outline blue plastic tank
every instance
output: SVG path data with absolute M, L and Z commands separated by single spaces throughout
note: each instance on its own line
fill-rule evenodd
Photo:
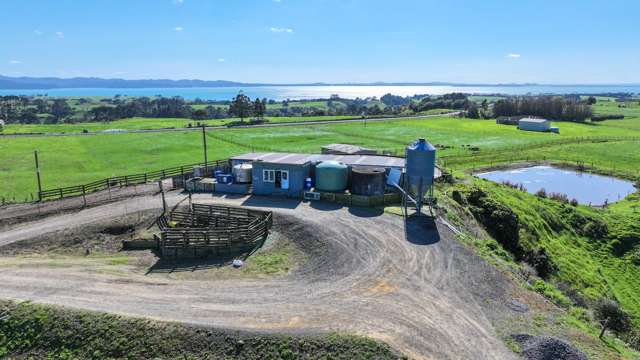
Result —
M 305 180 L 304 186 L 304 190 L 308 191 L 312 189 L 314 186 L 314 182 L 312 178 L 311 177 L 307 177 Z

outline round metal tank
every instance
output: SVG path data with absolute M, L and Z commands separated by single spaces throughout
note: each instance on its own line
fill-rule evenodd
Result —
M 315 169 L 316 189 L 321 191 L 334 192 L 342 192 L 347 188 L 348 176 L 348 166 L 343 163 L 335 161 L 324 161 L 317 165 Z
M 434 177 L 436 154 L 436 149 L 424 139 L 420 139 L 406 148 L 406 179 L 409 191 L 415 195 L 424 194 L 427 188 L 432 185 Z
M 377 167 L 353 167 L 351 171 L 351 191 L 353 194 L 370 196 L 375 195 L 383 195 L 385 190 L 386 181 L 385 176 L 385 168 Z
M 252 183 L 252 164 L 246 163 L 242 163 L 244 164 L 239 164 L 234 166 L 232 170 L 233 178 L 236 183 Z

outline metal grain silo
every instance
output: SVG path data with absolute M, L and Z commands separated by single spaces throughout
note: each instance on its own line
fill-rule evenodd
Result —
M 324 161 L 317 165 L 315 169 L 316 189 L 321 191 L 336 192 L 341 192 L 345 190 L 347 186 L 348 176 L 348 166 L 343 163 L 335 161 Z
M 365 195 L 369 196 L 374 195 L 383 195 L 385 190 L 386 183 L 385 168 L 377 167 L 363 167 L 353 166 L 351 172 L 351 193 L 358 195 Z
M 420 139 L 415 142 L 406 148 L 406 162 L 405 187 L 408 192 L 413 195 L 418 203 L 418 208 L 420 208 L 424 197 L 433 184 L 435 171 L 436 149 L 424 139 Z

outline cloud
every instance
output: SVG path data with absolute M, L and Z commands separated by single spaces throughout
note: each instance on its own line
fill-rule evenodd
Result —
M 273 2 L 279 3 L 282 1 L 280 0 L 273 0 Z
M 178 32 L 182 32 L 184 29 L 183 27 L 179 26 L 178 26 L 174 28 L 174 31 Z
M 37 30 L 34 30 L 33 32 L 36 36 L 40 36 L 43 35 L 43 32 L 39 30 L 35 29 Z
M 509 53 L 509 54 L 505 56 L 508 58 L 517 59 L 521 57 L 521 55 L 519 54 L 513 53 Z
M 65 37 L 65 36 L 64 32 L 60 31 L 58 31 L 55 33 L 56 37 L 57 37 L 61 39 Z
M 269 31 L 276 33 L 293 33 L 294 31 L 294 30 L 290 28 L 278 27 L 270 27 Z
M 16 65 L 18 64 L 22 64 L 22 62 L 18 60 L 10 60 L 9 63 L 12 64 Z
M 222 63 L 223 62 L 227 61 L 226 60 L 225 58 L 218 58 L 217 61 Z
M 174 5 L 182 5 L 184 2 L 184 0 L 173 0 Z

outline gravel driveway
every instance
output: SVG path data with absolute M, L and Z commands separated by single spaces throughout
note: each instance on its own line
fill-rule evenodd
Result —
M 128 276 L 87 272 L 80 267 L 48 267 L 26 266 L 4 267 L 0 273 L 0 297 L 31 300 L 80 308 L 198 324 L 223 328 L 293 332 L 348 331 L 383 340 L 411 357 L 442 359 L 508 359 L 516 357 L 497 336 L 492 324 L 514 313 L 507 307 L 514 284 L 459 243 L 449 229 L 436 222 L 430 222 L 423 218 L 405 223 L 401 217 L 365 209 L 348 208 L 322 203 L 301 203 L 285 199 L 252 197 L 232 199 L 195 195 L 193 200 L 202 203 L 222 203 L 250 206 L 274 211 L 276 221 L 286 222 L 288 236 L 310 256 L 304 266 L 283 278 L 252 280 L 174 280 L 136 274 Z M 61 229 L 75 227 L 142 210 L 160 208 L 159 196 L 140 196 L 74 212 L 51 216 L 11 226 L 0 234 L 0 246 Z M 172 191 L 166 197 L 172 205 L 185 197 Z

